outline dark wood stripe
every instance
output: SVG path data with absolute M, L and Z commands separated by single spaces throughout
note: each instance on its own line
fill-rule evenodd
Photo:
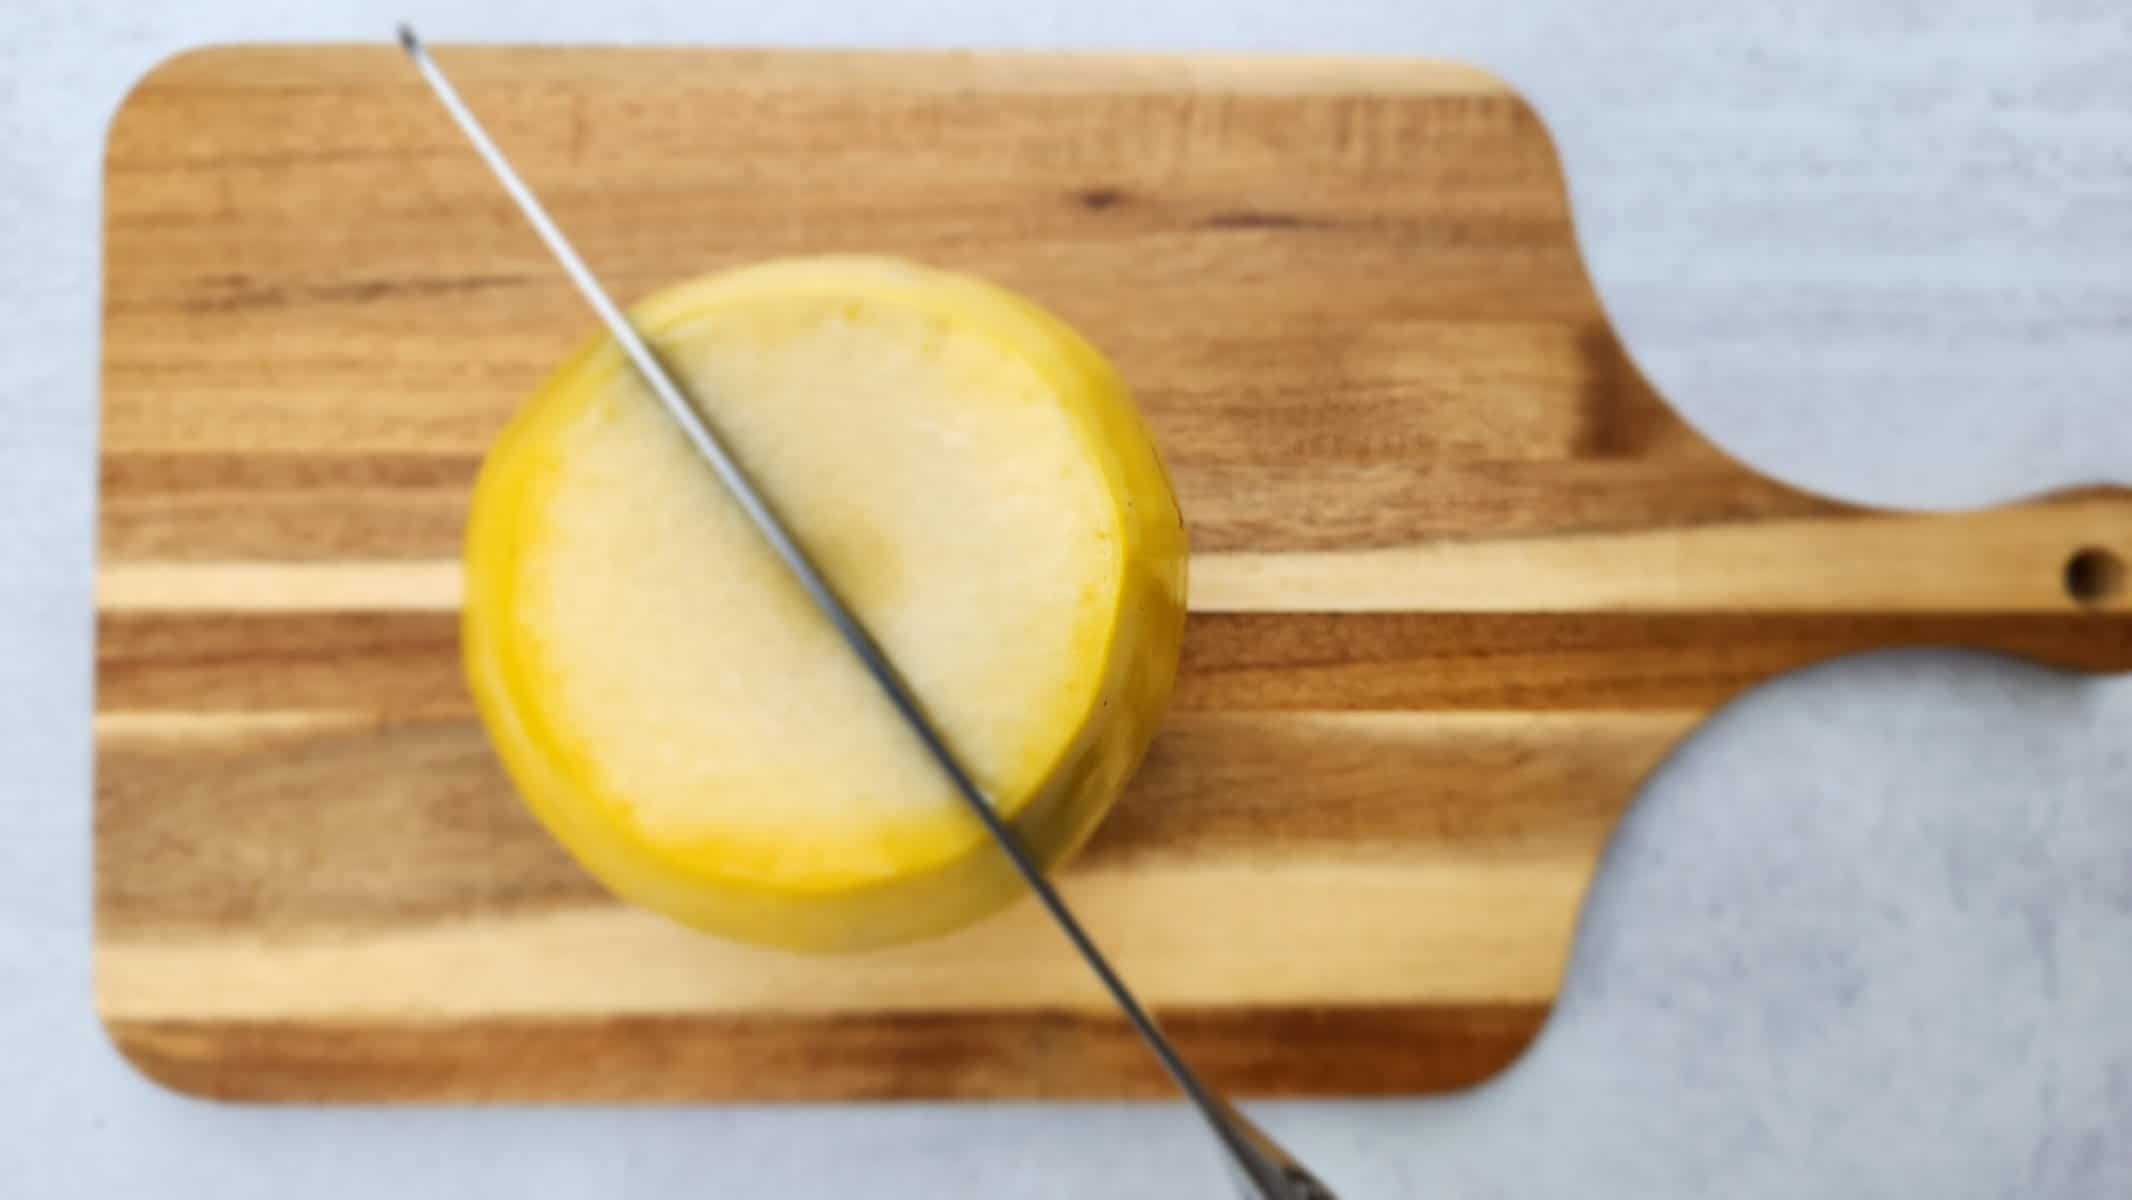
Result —
M 1409 545 L 1423 540 L 1535 537 L 1808 517 L 1839 519 L 1848 511 L 1718 465 L 1687 463 L 1661 472 L 1629 460 L 1595 458 L 1546 462 L 1259 462 L 1183 460 L 1172 471 L 1195 551 L 1337 551 Z M 259 562 L 456 559 L 462 551 L 465 516 L 478 456 L 282 455 L 257 463 L 224 454 L 106 456 L 99 546 L 106 561 Z
M 1813 517 L 1841 520 L 1852 511 L 1714 463 L 1655 471 L 1648 463 L 1597 458 L 1550 462 L 1425 462 L 1349 464 L 1178 464 L 1172 472 L 1195 552 L 1246 550 L 1253 552 L 1365 550 L 1407 546 L 1426 541 L 1531 538 Z
M 101 475 L 100 550 L 105 560 L 286 562 L 381 559 L 456 558 L 463 541 L 467 502 L 480 459 L 468 455 L 114 454 L 104 456 Z
M 107 1023 L 118 1049 L 150 1078 L 185 1093 L 233 1101 L 420 1102 L 645 1102 L 802 1101 L 932 1098 L 973 1100 L 1163 1098 L 1175 1093 L 1120 1019 L 1047 1011 L 811 1017 L 496 1018 L 464 1023 L 115 1021 Z M 1160 1017 L 1183 1052 L 1217 1088 L 1242 1096 L 1396 1095 L 1472 1086 L 1511 1064 L 1534 1039 L 1548 1015 L 1545 1006 L 1507 1005 L 1166 1010 Z
M 257 453 L 146 454 L 122 453 L 104 455 L 100 464 L 100 484 L 105 495 L 136 499 L 285 491 L 320 491 L 341 488 L 380 489 L 428 488 L 469 485 L 479 465 L 479 456 L 452 454 L 334 454 L 328 447 L 315 454 Z
M 2055 666 L 2094 671 L 2132 671 L 2132 611 L 2083 614 L 1935 614 L 1825 613 L 1194 614 L 1189 623 L 1175 706 L 1180 709 L 1704 710 L 1722 704 L 1743 690 L 1787 671 L 1841 656 L 1897 647 L 1960 647 L 2005 652 Z
M 314 710 L 357 711 L 386 722 L 418 717 L 470 715 L 472 708 L 460 666 L 458 613 L 326 613 L 290 614 L 103 613 L 97 619 L 97 695 L 101 712 Z
M 1595 856 L 1641 782 L 1692 724 L 1688 718 L 1620 721 L 1603 714 L 1579 714 L 1539 725 L 1517 721 L 1402 721 L 1398 714 L 1352 718 L 1265 714 L 1182 714 L 1165 725 L 1142 769 L 1075 865 L 1105 868 L 1160 858 L 1217 857 L 1278 846 L 1282 854 L 1364 849 L 1465 859 L 1554 858 L 1571 863 Z
M 106 746 L 98 756 L 95 815 L 95 893 L 101 937 L 131 929 L 244 930 L 253 936 L 302 930 L 374 928 L 445 919 L 610 903 L 606 893 L 551 840 L 518 801 L 476 722 L 462 720 L 324 731 L 262 732 L 224 741 Z
M 304 306 L 323 307 L 433 298 L 454 298 L 480 292 L 515 289 L 548 282 L 545 277 L 488 272 L 484 273 L 411 274 L 293 284 L 263 281 L 239 272 L 211 272 L 196 277 L 198 286 L 186 293 L 179 308 L 195 312 L 224 312 Z M 168 311 L 170 304 L 114 298 L 107 302 L 106 315 L 114 317 L 137 311 Z
M 99 756 L 95 821 L 97 907 L 104 931 L 372 929 L 611 903 L 523 810 L 475 720 L 261 732 L 224 738 L 108 739 Z M 1687 722 L 1452 723 L 1320 719 L 1288 714 L 1185 714 L 1169 723 L 1130 789 L 1073 867 L 1105 870 L 1148 860 L 1215 859 L 1275 843 L 1288 853 L 1368 848 L 1391 853 L 1475 858 L 1548 857 L 1576 863 L 1595 853 L 1640 780 L 1664 754 Z
M 1195 614 L 1189 623 L 1175 708 L 1181 711 L 1412 709 L 1491 710 L 1685 710 L 1709 708 L 1776 674 L 1825 659 L 1888 647 L 1947 646 L 1997 650 L 2064 667 L 2101 671 L 2132 670 L 2132 612 L 2100 611 L 2084 614 L 1413 614 Z M 98 704 L 103 711 L 359 710 L 385 720 L 469 714 L 458 658 L 456 613 L 225 614 L 221 613 L 105 613 L 98 617 Z

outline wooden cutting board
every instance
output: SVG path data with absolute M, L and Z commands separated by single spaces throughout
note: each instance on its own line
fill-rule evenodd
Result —
M 1173 716 L 1142 777 L 1063 882 L 1087 920 L 1215 1082 L 1246 1094 L 1398 1093 L 1471 1084 L 1511 1062 L 1546 1018 L 1600 852 L 1645 775 L 1714 708 L 1772 674 L 1844 653 L 1912 643 L 1990 647 L 2080 669 L 2131 669 L 2132 494 L 2094 491 L 1998 511 L 1937 517 L 1867 512 L 1803 494 L 1744 470 L 1677 419 L 1623 354 L 1579 262 L 1559 164 L 1533 111 L 1489 75 L 1442 63 L 1298 59 L 486 49 L 440 55 L 597 269 L 625 296 L 756 258 L 827 251 L 889 251 L 988 276 L 1043 300 L 1107 349 L 1136 387 L 1174 469 L 1195 549 L 1191 624 Z M 475 722 L 456 661 L 459 532 L 477 460 L 515 405 L 594 322 L 394 49 L 312 47 L 209 49 L 161 65 L 126 99 L 109 139 L 96 731 L 96 1001 L 121 1050 L 155 1079 L 208 1096 L 282 1100 L 626 1100 L 1163 1095 L 1164 1083 L 1031 905 L 941 941 L 868 957 L 809 958 L 725 944 L 614 904 L 519 810 Z

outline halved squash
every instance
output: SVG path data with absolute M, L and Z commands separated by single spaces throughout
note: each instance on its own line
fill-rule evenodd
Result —
M 580 352 L 538 390 L 487 456 L 471 505 L 463 644 L 470 683 L 493 742 L 531 810 L 579 861 L 618 895 L 697 927 L 752 941 L 805 949 L 862 948 L 939 933 L 1001 907 L 1020 890 L 1006 862 L 621 356 L 605 339 Z M 683 284 L 646 300 L 632 314 L 721 435 L 930 707 L 954 747 L 1042 860 L 1055 864 L 1091 833 L 1146 751 L 1174 680 L 1184 615 L 1186 546 L 1175 498 L 1145 426 L 1113 368 L 1067 325 L 1023 299 L 974 279 L 884 259 L 831 258 L 772 263 Z

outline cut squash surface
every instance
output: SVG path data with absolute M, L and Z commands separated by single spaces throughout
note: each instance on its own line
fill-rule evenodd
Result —
M 879 692 L 611 342 L 591 347 L 547 382 L 492 451 L 477 489 L 469 537 L 468 668 L 494 740 L 536 815 L 612 890 L 692 924 L 753 940 L 813 948 L 864 946 L 922 935 L 976 918 L 1014 895 L 1003 861 Z M 1144 751 L 1173 678 L 1183 611 L 1184 541 L 1171 492 L 1138 415 L 1110 367 L 1062 323 L 1002 290 L 962 277 L 882 259 L 778 262 L 684 285 L 650 299 L 633 314 L 738 459 L 904 673 L 978 779 L 1047 861 L 1063 856 L 1095 825 Z

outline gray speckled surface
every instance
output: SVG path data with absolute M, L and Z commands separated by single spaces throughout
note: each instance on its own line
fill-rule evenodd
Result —
M 106 1047 L 90 1014 L 87 953 L 89 623 L 99 147 L 123 86 L 170 49 L 213 40 L 377 38 L 409 14 L 435 39 L 1366 49 L 1465 58 L 1498 68 L 1536 99 L 1563 144 L 1589 258 L 1625 340 L 1680 409 L 1736 452 L 1786 478 L 1856 498 L 1914 506 L 1982 502 L 2076 481 L 2132 475 L 2132 11 L 2120 1 L 1993 4 L 1400 3 L 998 3 L 963 0 L 728 6 L 657 3 L 280 3 L 228 0 L 149 6 L 14 0 L 0 13 L 0 293 L 0 762 L 0 1194 L 15 1196 L 1223 1196 L 1218 1176 L 1184 1114 L 1169 1106 L 420 1111 L 233 1109 L 174 1098 L 134 1078 Z M 2132 679 L 2084 683 L 1996 660 L 1911 653 L 1836 664 L 1773 684 L 1721 715 L 1656 777 L 1615 843 L 1591 903 L 1562 1007 L 1535 1052 L 1498 1084 L 1426 1102 L 1270 1106 L 1265 1117 L 1350 1196 L 2125 1196 L 2132 1191 Z

